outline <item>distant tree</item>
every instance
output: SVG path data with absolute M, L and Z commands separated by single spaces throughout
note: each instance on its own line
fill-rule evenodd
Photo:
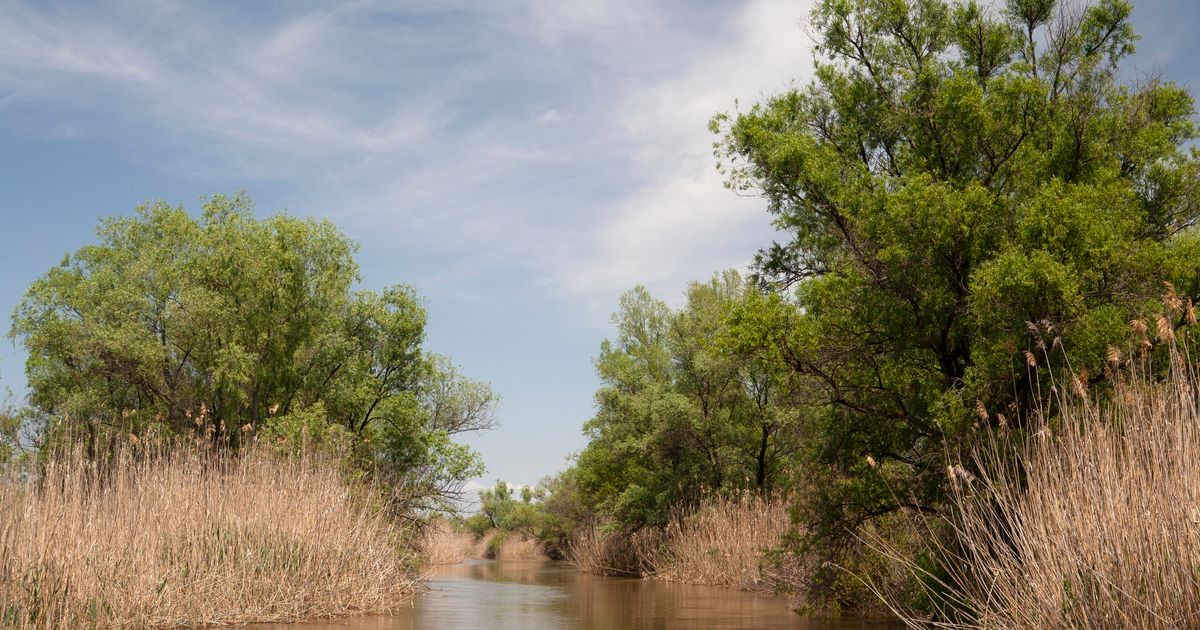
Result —
M 1200 174 L 1192 98 L 1184 88 L 1149 76 L 1127 84 L 1120 65 L 1135 48 L 1129 1 L 1102 0 L 1086 5 L 1050 0 L 1008 0 L 999 6 L 942 0 L 821 0 L 811 16 L 818 55 L 813 83 L 766 99 L 745 112 L 715 117 L 712 129 L 722 135 L 717 149 L 731 189 L 761 194 L 787 239 L 759 252 L 757 278 L 787 298 L 742 309 L 732 320 L 743 348 L 774 348 L 793 373 L 807 380 L 826 412 L 814 415 L 808 449 L 824 479 L 815 488 L 813 523 L 830 535 L 842 535 L 866 519 L 906 506 L 938 510 L 947 450 L 957 448 L 977 424 L 1022 427 L 1056 378 L 1060 387 L 1086 387 L 1103 378 L 1108 345 L 1125 346 L 1130 320 L 1165 316 L 1170 327 L 1184 323 L 1200 293 L 1196 221 L 1200 214 Z M 1176 289 L 1185 305 L 1165 313 L 1160 296 Z
M 30 353 L 26 367 L 32 407 L 51 418 L 47 438 L 81 440 L 92 453 L 121 435 L 153 428 L 235 445 L 264 431 L 285 446 L 301 436 L 321 436 L 367 450 L 364 462 L 415 497 L 437 497 L 455 493 L 464 480 L 482 471 L 477 454 L 449 439 L 458 433 L 492 427 L 496 397 L 486 385 L 462 378 L 448 361 L 422 350 L 426 314 L 413 288 L 392 286 L 380 292 L 350 290 L 358 278 L 354 244 L 331 223 L 277 215 L 257 220 L 248 197 L 217 195 L 205 202 L 199 219 L 161 202 L 139 207 L 134 216 L 106 219 L 99 224 L 97 243 L 80 248 L 32 284 L 14 312 L 11 334 Z
M 490 531 L 507 534 L 515 533 L 531 537 L 541 537 L 547 516 L 538 503 L 547 496 L 544 489 L 525 486 L 521 487 L 519 494 L 513 492 L 513 487 L 503 480 L 498 480 L 493 488 L 479 491 L 480 507 L 478 512 L 467 520 L 468 527 L 480 536 Z

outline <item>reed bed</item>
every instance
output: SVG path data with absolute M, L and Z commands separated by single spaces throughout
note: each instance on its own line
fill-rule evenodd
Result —
M 648 576 L 668 581 L 696 584 L 729 586 L 750 590 L 766 590 L 774 587 L 776 580 L 769 570 L 768 553 L 778 548 L 791 525 L 787 499 L 780 494 L 764 495 L 748 491 L 724 496 L 716 494 L 704 497 L 694 509 L 676 512 L 664 528 L 644 528 L 635 532 L 618 531 L 608 532 L 593 524 L 577 531 L 570 546 L 570 556 L 573 563 L 583 571 L 603 575 L 625 575 Z
M 749 492 L 741 492 L 728 496 L 716 496 L 705 498 L 694 511 L 676 513 L 668 524 L 662 544 L 657 547 L 651 560 L 656 578 L 683 583 L 731 586 L 748 590 L 771 589 L 773 581 L 768 577 L 766 553 L 780 546 L 783 537 L 792 526 L 786 498 L 778 494 L 766 495 Z
M 507 534 L 496 544 L 495 539 L 482 541 L 483 555 L 488 558 L 499 560 L 544 560 L 549 559 L 541 543 L 532 537 L 520 534 Z
M 1111 395 L 1099 403 L 1081 398 L 1063 401 L 1058 422 L 1035 427 L 1020 456 L 1010 455 L 998 438 L 975 453 L 969 464 L 950 467 L 953 491 L 955 544 L 935 548 L 949 574 L 939 577 L 914 569 L 928 584 L 942 622 L 906 615 L 910 627 L 1025 629 L 1039 628 L 1172 628 L 1200 626 L 1200 382 L 1178 350 L 1172 354 L 1171 376 L 1165 383 L 1134 375 L 1116 383 Z
M 306 619 L 384 612 L 404 601 L 415 590 L 403 537 L 380 510 L 371 508 L 366 494 L 346 484 L 336 463 L 321 459 L 281 458 L 252 449 L 237 457 L 188 448 L 168 456 L 150 455 L 127 447 L 102 466 L 86 460 L 77 452 L 52 458 L 37 479 L 13 477 L 0 486 L 0 626 L 30 628 L 96 627 L 145 628 L 192 627 Z
M 568 548 L 570 562 L 583 572 L 597 575 L 616 576 L 645 576 L 653 573 L 655 569 L 652 563 L 656 547 L 662 540 L 662 531 L 647 527 L 637 532 L 620 531 L 607 531 L 599 525 L 593 522 L 578 529 L 573 535 Z
M 428 565 L 455 564 L 470 558 L 502 560 L 544 560 L 549 559 L 541 542 L 531 536 L 522 533 L 492 530 L 477 539 L 469 530 L 457 528 L 443 518 L 435 518 L 428 522 L 421 537 L 421 551 Z
M 427 563 L 431 565 L 456 564 L 472 557 L 477 557 L 477 544 L 471 532 L 457 529 L 448 521 L 443 518 L 435 518 L 427 523 L 421 537 L 421 549 Z

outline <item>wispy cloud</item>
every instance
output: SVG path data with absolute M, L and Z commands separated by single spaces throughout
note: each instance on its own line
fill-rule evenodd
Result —
M 211 6 L 129 1 L 107 10 L 0 3 L 0 107 L 40 111 L 47 137 L 76 138 L 90 134 L 120 134 L 149 149 L 161 167 L 183 177 L 284 182 L 292 210 L 332 215 L 371 247 L 418 253 L 436 262 L 423 282 L 433 292 L 468 294 L 480 273 L 503 268 L 529 286 L 549 287 L 564 297 L 605 311 L 618 293 L 639 282 L 676 292 L 685 280 L 745 261 L 771 234 L 762 205 L 724 191 L 714 167 L 706 121 L 716 112 L 782 87 L 809 69 L 808 43 L 798 25 L 809 9 L 803 4 L 773 0 L 705 6 L 675 1 L 595 0 L 521 0 L 509 3 L 352 3 L 325 8 L 302 5 L 225 5 L 222 13 Z
M 725 37 L 691 47 L 694 52 L 673 74 L 633 86 L 622 97 L 618 113 L 619 124 L 629 139 L 628 148 L 636 167 L 651 174 L 643 184 L 607 208 L 606 221 L 563 256 L 556 280 L 570 291 L 598 294 L 611 306 L 611 294 L 640 282 L 668 295 L 678 295 L 684 282 L 728 267 L 744 265 L 756 247 L 766 244 L 773 233 L 760 200 L 741 198 L 726 190 L 714 166 L 711 143 L 716 139 L 705 132 L 708 120 L 718 112 L 732 110 L 736 99 L 747 102 L 807 79 L 811 46 L 799 25 L 810 9 L 799 3 L 759 0 L 744 4 Z
M 8 106 L 33 103 L 65 111 L 101 112 L 163 144 L 207 149 L 231 161 L 249 177 L 280 175 L 270 165 L 356 152 L 373 153 L 398 150 L 414 145 L 438 129 L 437 101 L 442 89 L 426 90 L 405 102 L 401 112 L 386 106 L 395 100 L 390 76 L 363 72 L 358 58 L 371 52 L 354 41 L 369 14 L 319 10 L 292 16 L 247 16 L 244 21 L 211 18 L 203 9 L 160 7 L 145 12 L 146 5 L 124 4 L 124 11 L 102 14 L 86 9 L 39 11 L 15 4 L 3 8 L 8 19 L 0 22 L 0 89 L 13 96 Z M 100 129 L 111 122 L 97 117 Z

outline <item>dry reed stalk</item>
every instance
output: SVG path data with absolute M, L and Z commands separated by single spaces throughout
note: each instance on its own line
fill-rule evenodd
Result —
M 765 553 L 778 547 L 792 525 L 785 496 L 744 492 L 726 496 L 713 495 L 703 498 L 695 510 L 675 512 L 665 528 L 644 528 L 635 532 L 606 532 L 594 524 L 584 527 L 575 533 L 570 546 L 570 559 L 581 571 L 603 575 L 653 576 L 662 580 L 697 584 L 722 585 L 754 590 L 773 588 L 776 579 L 766 570 Z
M 382 612 L 396 606 L 414 591 L 402 536 L 379 510 L 367 508 L 366 496 L 345 483 L 335 463 L 316 459 L 282 459 L 251 450 L 236 458 L 188 448 L 164 458 L 123 449 L 106 466 L 87 461 L 77 452 L 52 458 L 39 480 L 12 478 L 0 486 L 0 626 L 35 628 L 80 627 L 164 628 L 294 620 Z
M 784 496 L 742 492 L 727 496 L 712 496 L 704 498 L 693 512 L 677 512 L 668 523 L 664 543 L 657 548 L 651 561 L 655 577 L 669 581 L 697 584 L 732 586 L 749 590 L 769 589 L 773 584 L 764 571 L 764 554 L 778 547 L 791 526 L 788 504 Z
M 488 531 L 477 539 L 476 539 L 470 552 L 470 557 L 477 559 L 489 559 L 489 549 L 493 547 L 493 540 L 496 536 L 498 530 L 493 529 Z
M 431 565 L 456 564 L 474 556 L 476 548 L 474 537 L 470 532 L 457 530 L 445 519 L 438 518 L 427 523 L 421 537 L 421 548 L 427 563 Z
M 492 553 L 493 558 L 499 560 L 545 560 L 549 558 L 544 551 L 542 545 L 536 540 L 523 535 L 508 535 Z
M 540 542 L 526 534 L 496 530 L 490 530 L 474 543 L 472 557 L 476 558 L 496 560 L 548 560 L 549 558 Z
M 1171 377 L 1163 384 L 1135 374 L 1126 383 L 1117 383 L 1110 401 L 1065 400 L 1057 425 L 1036 427 L 1018 458 L 995 440 L 975 453 L 972 468 L 982 472 L 974 478 L 956 477 L 952 483 L 957 545 L 934 548 L 949 572 L 944 593 L 931 592 L 945 622 L 934 624 L 909 615 L 910 627 L 1026 629 L 1040 628 L 1171 628 L 1200 626 L 1200 383 L 1177 351 L 1173 351 Z M 909 564 L 914 572 L 929 580 L 936 579 Z
M 591 523 L 575 531 L 569 546 L 569 561 L 583 572 L 599 575 L 618 576 L 642 576 L 652 574 L 655 570 L 650 561 L 662 539 L 662 532 L 652 528 L 645 528 L 637 532 L 605 531 L 595 523 Z

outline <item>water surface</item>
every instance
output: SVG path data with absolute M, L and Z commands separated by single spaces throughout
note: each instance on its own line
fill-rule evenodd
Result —
M 381 630 L 486 629 L 505 630 L 714 628 L 719 629 L 876 630 L 895 626 L 855 619 L 805 619 L 790 611 L 785 600 L 773 596 L 713 587 L 673 584 L 652 580 L 602 577 L 585 574 L 564 563 L 537 561 L 491 561 L 471 560 L 461 564 L 438 567 L 428 576 L 427 590 L 392 616 L 361 618 L 311 624 L 263 626 L 259 628 L 295 630 Z

